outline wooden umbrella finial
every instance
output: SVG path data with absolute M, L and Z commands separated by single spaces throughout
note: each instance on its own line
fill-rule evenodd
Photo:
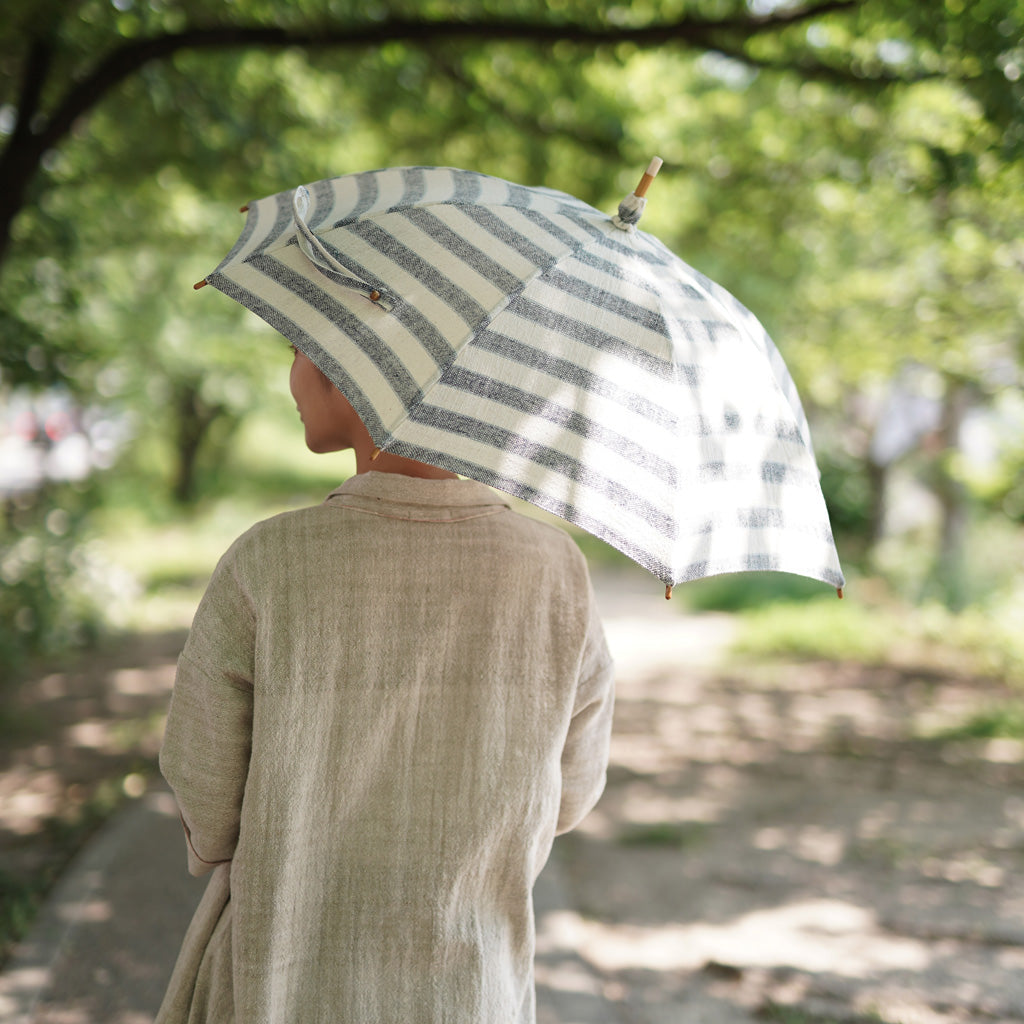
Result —
M 644 197 L 650 185 L 663 165 L 662 158 L 655 156 L 650 162 L 638 185 L 634 191 L 634 195 L 640 198 Z

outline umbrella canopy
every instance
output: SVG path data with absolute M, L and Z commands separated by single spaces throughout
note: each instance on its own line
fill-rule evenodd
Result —
M 678 258 L 653 236 L 635 228 L 646 200 L 631 194 L 612 217 L 567 194 L 452 168 L 406 167 L 353 174 L 317 182 L 250 203 L 243 233 L 222 263 L 205 280 L 270 323 L 313 361 L 348 398 L 379 448 L 468 476 L 525 499 L 600 537 L 655 574 L 668 586 L 718 573 L 778 569 L 843 586 L 806 420 L 794 384 L 774 344 L 752 314 L 728 292 Z

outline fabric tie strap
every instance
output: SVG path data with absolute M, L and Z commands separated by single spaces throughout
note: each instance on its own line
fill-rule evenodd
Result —
M 303 253 L 318 270 L 335 283 L 358 292 L 384 308 L 389 309 L 392 303 L 380 289 L 353 275 L 327 248 L 322 241 L 309 226 L 306 220 L 310 203 L 309 191 L 303 186 L 299 186 L 294 191 L 292 200 L 293 214 L 296 227 L 296 240 Z

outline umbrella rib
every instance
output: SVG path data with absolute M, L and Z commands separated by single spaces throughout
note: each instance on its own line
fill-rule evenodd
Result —
M 346 337 L 372 359 L 393 391 L 405 404 L 418 400 L 422 393 L 421 388 L 400 357 L 362 320 L 342 303 L 284 264 L 269 255 L 252 256 L 247 262 L 255 270 L 287 290 L 313 308 L 343 327 Z M 311 337 L 303 331 L 305 344 L 309 344 Z M 292 341 L 298 340 L 283 331 Z
M 556 331 L 567 337 L 598 350 L 605 355 L 616 355 L 666 381 L 674 381 L 676 374 L 676 365 L 673 361 L 637 347 L 614 335 L 588 324 L 582 329 L 574 329 L 574 325 L 585 326 L 568 314 L 548 307 L 522 295 L 508 309 L 509 315 L 517 316 L 546 331 Z M 692 378 L 688 378 L 687 383 L 695 383 Z
M 666 583 L 674 579 L 670 565 L 628 536 L 566 501 L 473 460 L 431 447 L 406 441 L 395 441 L 390 450 L 395 453 L 437 465 L 481 482 L 526 501 L 584 529 L 610 544 Z
M 598 374 L 579 364 L 526 344 L 491 327 L 477 335 L 473 342 L 473 346 L 533 369 L 559 380 L 572 380 L 576 386 L 631 410 L 664 429 L 675 430 L 678 424 L 678 417 L 675 412 L 634 391 L 625 389 L 609 377 Z
M 406 212 L 406 219 L 415 225 L 437 245 L 445 249 L 447 253 L 478 274 L 497 290 L 507 293 L 523 288 L 523 279 L 510 271 L 482 249 L 454 230 L 449 224 L 425 207 Z M 457 208 L 459 204 L 446 204 Z
M 649 501 L 645 495 L 638 494 L 619 481 L 605 476 L 569 454 L 539 443 L 504 427 L 424 401 L 411 411 L 408 419 L 420 426 L 428 426 L 509 453 L 546 469 L 556 472 L 561 476 L 634 510 L 646 523 L 667 538 L 672 538 L 676 532 L 674 520 Z M 398 451 L 395 443 L 388 450 Z
M 218 265 L 209 279 L 222 272 L 228 265 L 250 249 L 262 251 L 261 247 L 265 244 L 267 239 L 276 240 L 292 219 L 290 193 L 280 193 L 270 198 L 275 205 L 275 216 L 270 222 L 270 226 L 264 230 L 267 220 L 264 214 L 265 204 L 248 203 L 246 222 L 240 235 L 226 257 Z M 253 245 L 253 240 L 258 234 L 260 241 Z
M 471 293 L 457 284 L 454 279 L 379 224 L 368 220 L 364 220 L 351 227 L 352 233 L 385 257 L 401 271 L 434 294 L 461 318 L 470 330 L 488 317 L 489 313 Z
M 676 486 L 676 469 L 672 464 L 628 438 L 579 412 L 529 391 L 453 364 L 441 377 L 439 384 L 493 401 L 519 413 L 557 425 L 585 440 L 597 443 L 629 460 L 633 464 L 657 476 L 665 485 Z

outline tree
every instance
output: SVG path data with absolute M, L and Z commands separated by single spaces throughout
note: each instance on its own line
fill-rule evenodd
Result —
M 1002 159 L 1005 139 L 963 83 L 933 77 L 873 96 L 791 76 L 760 76 L 735 61 L 710 56 L 684 66 L 663 51 L 629 63 L 628 74 L 638 108 L 649 112 L 632 130 L 672 140 L 662 152 L 679 171 L 658 187 L 644 220 L 678 252 L 729 287 L 759 314 L 779 341 L 815 425 L 831 506 L 841 526 L 859 525 L 868 543 L 878 539 L 894 463 L 875 459 L 877 431 L 888 428 L 882 397 L 907 366 L 916 366 L 941 418 L 917 448 L 921 476 L 942 512 L 933 575 L 936 591 L 956 600 L 972 494 L 960 440 L 966 418 L 1004 403 L 1005 394 L 1023 384 L 1021 278 L 1024 267 L 1024 179 L 1020 162 Z M 669 105 L 658 101 L 665 94 L 685 98 Z
M 741 296 L 779 337 L 811 405 L 838 407 L 909 357 L 932 361 L 950 336 L 969 364 L 978 346 L 980 317 L 950 297 L 983 294 L 984 320 L 1003 338 L 1020 323 L 1006 304 L 1015 272 L 1011 228 L 1020 209 L 1007 185 L 1024 144 L 1023 5 L 1019 0 L 950 1 L 938 8 L 911 0 L 691 0 L 599 9 L 580 0 L 507 4 L 390 3 L 375 9 L 339 0 L 280 4 L 237 0 L 217 20 L 199 0 L 86 0 L 72 7 L 9 0 L 11 14 L 0 31 L 0 200 L 15 219 L 0 282 L 0 366 L 7 381 L 62 379 L 87 392 L 100 379 L 106 392 L 147 408 L 146 423 L 180 439 L 178 477 L 182 494 L 205 445 L 258 399 L 261 377 L 237 342 L 242 314 L 205 303 L 184 310 L 188 284 L 209 270 L 204 254 L 225 251 L 238 228 L 231 205 L 300 181 L 392 162 L 452 163 L 570 190 L 599 205 L 617 202 L 653 151 L 670 160 L 644 223 Z M 1006 265 L 995 275 L 983 248 L 970 260 L 939 236 L 994 226 Z M 951 303 L 928 334 L 907 310 L 932 291 Z M 943 288 L 924 276 L 933 248 L 950 267 Z
M 652 16 L 640 22 L 618 7 L 595 13 L 578 4 L 561 5 L 566 14 L 552 16 L 545 5 L 525 4 L 523 16 L 499 17 L 484 3 L 468 18 L 455 7 L 450 14 L 415 15 L 416 4 L 363 14 L 361 8 L 305 4 L 264 12 L 256 5 L 235 4 L 235 19 L 212 21 L 195 2 L 145 4 L 116 0 L 109 6 L 94 0 L 67 8 L 53 0 L 48 6 L 20 4 L 0 39 L 0 62 L 6 83 L 2 97 L 10 130 L 0 160 L 0 264 L 9 245 L 11 225 L 46 157 L 107 95 L 135 75 L 184 53 L 246 49 L 363 50 L 399 43 L 427 50 L 438 44 L 471 41 L 477 44 L 517 41 L 537 46 L 569 44 L 579 48 L 625 44 L 644 47 L 672 45 L 723 53 L 750 65 L 860 87 L 942 75 L 964 81 L 977 93 L 993 122 L 1004 125 L 1004 148 L 1016 153 L 1024 143 L 1020 116 L 1022 7 L 1006 0 L 985 0 L 968 5 L 959 0 L 946 4 L 940 16 L 913 0 L 815 0 L 794 6 L 765 0 L 730 4 L 725 14 L 705 14 L 705 4 L 693 3 L 682 17 Z M 794 29 L 808 25 L 815 30 L 798 34 Z M 830 28 L 829 15 L 844 17 Z

